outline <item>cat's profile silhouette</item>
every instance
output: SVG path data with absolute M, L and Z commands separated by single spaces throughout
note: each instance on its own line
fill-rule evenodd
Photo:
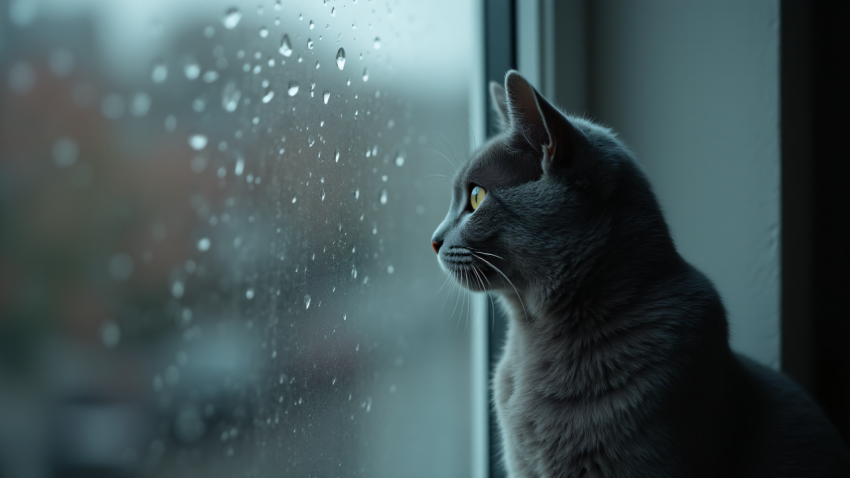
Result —
M 510 477 L 633 476 L 850 476 L 850 457 L 840 437 L 815 404 L 788 378 L 729 350 L 727 315 L 712 282 L 679 256 L 651 186 L 631 154 L 610 130 L 583 119 L 563 114 L 536 91 L 519 73 L 510 71 L 503 87 L 493 82 L 489 87 L 495 111 L 503 122 L 503 131 L 485 143 L 455 175 L 451 208 L 431 240 L 442 267 L 461 284 L 473 290 L 495 292 L 509 319 L 507 343 L 493 379 L 495 406 L 502 437 L 504 463 Z

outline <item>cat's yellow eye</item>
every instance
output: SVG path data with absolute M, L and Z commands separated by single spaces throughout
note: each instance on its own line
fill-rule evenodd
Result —
M 483 188 L 477 186 L 473 188 L 471 193 L 470 202 L 473 210 L 476 210 L 484 199 L 487 193 Z

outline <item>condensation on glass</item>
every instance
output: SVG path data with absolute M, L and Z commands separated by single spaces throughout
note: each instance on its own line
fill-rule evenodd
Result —
M 450 199 L 444 178 L 469 150 L 469 86 L 472 7 L 462 2 L 322 1 L 11 0 L 1 4 L 0 241 L 0 476 L 264 476 L 410 476 L 468 476 L 470 468 L 469 299 L 444 283 L 428 242 Z

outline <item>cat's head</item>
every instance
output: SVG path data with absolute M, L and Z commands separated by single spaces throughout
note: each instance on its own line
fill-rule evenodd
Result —
M 666 235 L 666 228 L 648 184 L 628 151 L 610 131 L 586 120 L 566 116 L 553 106 L 518 73 L 512 70 L 506 76 L 504 89 L 494 81 L 489 87 L 494 109 L 502 121 L 503 131 L 487 142 L 457 171 L 453 183 L 453 199 L 447 215 L 432 237 L 432 244 L 441 265 L 453 278 L 469 289 L 530 292 L 563 285 L 564 280 L 580 273 L 586 276 L 597 256 L 613 240 L 622 240 L 618 230 L 645 226 L 660 227 L 661 236 Z M 639 234 L 640 230 L 629 230 L 626 234 Z

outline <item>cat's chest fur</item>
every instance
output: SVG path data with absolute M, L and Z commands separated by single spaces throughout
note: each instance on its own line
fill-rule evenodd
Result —
M 504 354 L 492 379 L 496 410 L 502 427 L 504 460 L 511 477 L 614 476 L 632 475 L 635 468 L 652 469 L 655 473 L 675 470 L 673 461 L 656 453 L 670 439 L 671 431 L 657 419 L 663 401 L 658 396 L 666 377 L 654 369 L 649 377 L 645 372 L 653 368 L 652 362 L 638 356 L 618 355 L 618 350 L 611 350 L 611 357 L 604 357 L 606 350 L 588 353 L 584 350 L 568 350 L 576 345 L 567 340 L 540 340 L 540 331 L 521 323 L 511 322 Z M 625 331 L 637 337 L 646 331 Z M 593 348 L 595 344 L 587 344 L 586 348 Z M 612 345 L 600 344 L 603 349 Z

